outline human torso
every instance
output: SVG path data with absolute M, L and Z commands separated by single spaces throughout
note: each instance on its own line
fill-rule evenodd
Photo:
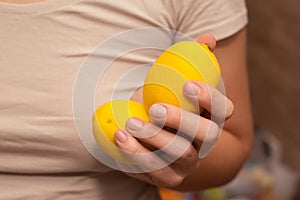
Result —
M 203 9 L 215 9 L 213 1 L 198 1 L 193 0 L 183 1 L 142 0 L 138 1 L 126 0 L 122 1 L 88 0 L 49 0 L 23 5 L 0 3 L 0 128 L 0 199 L 10 200 L 17 199 L 29 200 L 56 199 L 127 199 L 142 200 L 159 199 L 155 187 L 137 181 L 105 165 L 94 157 L 92 148 L 88 143 L 82 142 L 75 119 L 74 106 L 74 93 L 76 84 L 82 68 L 90 58 L 94 58 L 97 62 L 106 59 L 111 59 L 109 66 L 101 75 L 95 87 L 95 95 L 93 101 L 96 107 L 122 92 L 134 90 L 140 83 L 135 80 L 123 78 L 127 72 L 131 72 L 139 66 L 153 62 L 163 49 L 175 42 L 177 35 L 160 29 L 158 35 L 146 35 L 152 43 L 150 47 L 146 45 L 144 49 L 134 49 L 114 59 L 114 51 L 119 45 L 113 46 L 106 51 L 97 52 L 97 47 L 118 35 L 131 31 L 152 27 L 176 30 L 186 33 L 193 38 L 203 33 L 214 33 L 214 29 L 210 29 L 210 17 L 199 21 L 198 17 Z M 129 47 L 139 39 L 132 37 L 118 42 Z M 88 84 L 90 79 L 88 74 L 83 76 Z M 75 99 L 81 102 L 87 97 L 82 93 L 82 99 Z M 85 134 L 92 134 L 91 130 L 87 128 Z M 121 79 L 123 84 L 115 91 Z M 141 80 L 145 74 L 138 75 Z M 224 37 L 223 33 L 219 33 L 219 37 Z M 152 47 L 161 47 L 157 51 Z M 100 70 L 104 67 L 99 65 Z

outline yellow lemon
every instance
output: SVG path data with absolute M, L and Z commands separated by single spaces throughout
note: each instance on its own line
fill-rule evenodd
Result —
M 176 43 L 163 52 L 152 66 L 149 71 L 145 80 L 143 90 L 143 97 L 144 105 L 147 111 L 154 103 L 162 102 L 181 107 L 192 112 L 199 113 L 199 106 L 192 103 L 183 95 L 183 87 L 186 81 L 191 80 L 195 80 L 207 83 L 217 88 L 220 78 L 220 68 L 215 56 L 205 44 L 200 44 L 196 42 L 188 41 L 185 41 Z
M 129 100 L 114 100 L 106 103 L 97 108 L 94 114 L 93 119 L 93 129 L 94 137 L 99 146 L 109 155 L 116 159 L 121 161 L 128 162 L 121 154 L 115 143 L 114 136 L 115 132 L 119 129 L 125 129 L 125 124 L 128 118 L 137 117 L 145 121 L 150 121 L 149 117 L 143 105 L 137 102 Z

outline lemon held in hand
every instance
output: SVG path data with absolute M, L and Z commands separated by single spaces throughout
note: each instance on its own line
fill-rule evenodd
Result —
M 188 41 L 185 41 L 174 44 L 162 53 L 150 69 L 145 80 L 143 90 L 143 99 L 146 110 L 148 110 L 155 103 L 161 102 L 170 104 L 181 107 L 192 112 L 199 113 L 199 106 L 192 103 L 183 95 L 183 87 L 187 80 L 195 80 L 208 83 L 210 85 L 217 87 L 220 79 L 220 68 L 216 58 L 214 55 L 205 44 L 200 44 L 196 42 Z
M 121 153 L 115 143 L 114 136 L 115 132 L 119 129 L 125 129 L 125 125 L 128 118 L 135 117 L 139 118 L 145 121 L 150 121 L 149 117 L 143 105 L 139 103 L 129 100 L 114 100 L 108 102 L 97 108 L 94 114 L 93 119 L 93 129 L 94 137 L 96 141 L 99 145 L 106 153 L 112 157 L 120 161 L 129 162 L 123 157 L 122 157 Z

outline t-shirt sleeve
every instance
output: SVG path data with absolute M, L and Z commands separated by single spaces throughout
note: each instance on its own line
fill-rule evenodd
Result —
M 240 30 L 247 25 L 248 21 L 247 11 L 246 4 L 244 0 L 232 0 L 228 1 L 220 0 L 186 0 L 182 1 L 178 1 L 175 7 L 176 11 L 175 17 L 177 28 L 176 26 L 176 30 L 194 39 L 203 34 L 210 34 L 214 35 L 217 40 L 220 40 L 228 37 L 234 34 Z

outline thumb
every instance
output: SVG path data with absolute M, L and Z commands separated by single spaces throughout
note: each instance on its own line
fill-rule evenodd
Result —
M 209 49 L 213 52 L 216 46 L 216 40 L 214 36 L 210 34 L 205 34 L 203 35 L 202 35 L 196 38 L 196 41 L 199 43 L 203 43 L 208 45 Z

